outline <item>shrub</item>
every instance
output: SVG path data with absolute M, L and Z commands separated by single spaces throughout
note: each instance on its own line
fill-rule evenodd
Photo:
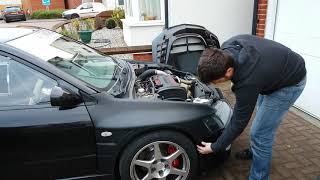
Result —
M 80 27 L 80 21 L 77 19 L 71 19 L 70 24 L 71 28 L 75 30 L 75 31 L 79 31 Z
M 124 19 L 125 17 L 125 13 L 123 8 L 117 7 L 119 8 L 116 8 L 113 12 L 112 17 L 115 21 L 118 27 L 120 27 L 122 29 L 123 27 L 121 19 Z
M 62 18 L 62 13 L 66 10 L 62 9 L 55 9 L 53 10 L 38 10 L 33 12 L 30 17 L 32 18 L 30 19 L 49 19 Z
M 95 20 L 92 18 L 88 18 L 84 19 L 72 19 L 69 24 L 62 26 L 56 31 L 65 36 L 67 36 L 76 40 L 79 40 L 79 31 L 88 30 L 94 30 L 95 26 Z
M 114 19 L 112 18 L 108 18 L 106 21 L 106 26 L 108 29 L 112 29 L 116 27 L 117 24 L 116 23 Z
M 76 40 L 79 40 L 79 36 L 78 32 L 71 30 L 63 29 L 65 30 L 63 30 L 59 33 L 65 36 L 69 37 Z
M 95 30 L 95 20 L 92 18 L 87 18 L 85 19 L 80 19 L 80 29 L 78 30 Z

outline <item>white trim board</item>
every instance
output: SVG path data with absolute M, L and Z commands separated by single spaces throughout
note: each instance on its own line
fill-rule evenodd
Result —
M 265 38 L 272 40 L 274 40 L 274 33 L 276 24 L 278 4 L 278 0 L 268 0 L 267 14 L 266 21 L 265 34 Z

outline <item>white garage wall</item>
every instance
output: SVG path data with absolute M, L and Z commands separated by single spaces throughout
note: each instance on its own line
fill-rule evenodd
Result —
M 189 0 L 169 0 L 169 26 L 185 23 L 189 23 L 201 25 L 205 27 L 218 36 L 221 43 L 227 39 L 235 35 L 242 34 L 251 34 L 252 28 L 252 24 L 254 4 L 254 0 Z
M 307 75 L 307 84 L 305 90 L 295 104 L 299 108 L 320 119 L 320 103 L 319 99 L 320 85 L 320 46 L 319 48 L 320 40 L 320 24 L 318 23 L 320 18 L 320 13 L 319 9 L 320 5 L 320 0 L 303 0 L 298 1 L 286 0 L 268 0 L 268 11 L 266 33 L 266 37 L 279 42 L 289 47 L 304 57 L 306 63 Z

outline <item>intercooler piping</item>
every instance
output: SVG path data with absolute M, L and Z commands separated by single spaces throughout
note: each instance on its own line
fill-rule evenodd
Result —
M 160 74 L 164 75 L 168 75 L 168 74 L 162 71 L 153 69 L 148 69 L 150 70 L 147 70 L 140 75 L 139 75 L 137 79 L 141 81 L 145 80 L 146 78 L 154 75 L 160 75 Z

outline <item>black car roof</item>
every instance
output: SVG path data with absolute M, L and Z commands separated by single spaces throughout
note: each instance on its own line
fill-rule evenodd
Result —
M 30 28 L 12 27 L 7 27 L 5 28 L 0 28 L 0 43 L 4 43 L 20 37 L 22 37 L 26 35 L 31 34 L 39 30 L 39 29 L 34 28 Z

